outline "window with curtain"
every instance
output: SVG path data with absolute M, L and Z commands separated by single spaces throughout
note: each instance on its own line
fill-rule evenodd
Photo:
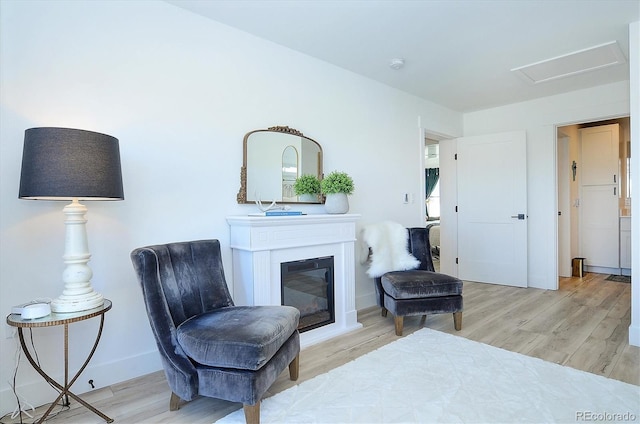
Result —
M 426 196 L 426 215 L 428 219 L 439 218 L 440 216 L 440 201 L 439 178 L 439 168 L 425 168 Z

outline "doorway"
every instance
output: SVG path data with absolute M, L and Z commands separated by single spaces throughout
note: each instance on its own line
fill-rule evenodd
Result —
M 424 143 L 424 178 L 425 184 L 424 197 L 424 208 L 425 224 L 429 231 L 429 239 L 431 247 L 432 258 L 435 270 L 440 272 L 440 251 L 441 247 L 440 240 L 441 211 L 440 192 L 440 141 L 432 136 L 426 135 Z
M 615 215 L 609 218 L 614 220 L 617 228 L 618 214 L 622 222 L 630 213 L 631 188 L 630 179 L 631 172 L 630 131 L 630 117 L 619 118 L 557 126 L 556 140 L 557 158 L 556 176 L 558 199 L 558 209 L 557 240 L 558 254 L 557 261 L 558 277 L 570 277 L 572 273 L 572 258 L 582 257 L 584 252 L 589 250 L 581 247 L 581 243 L 594 243 L 581 236 L 581 222 L 589 216 L 587 212 L 589 191 L 583 190 L 587 186 L 581 183 L 581 173 L 584 164 L 582 159 L 581 132 L 587 133 L 592 129 L 616 124 L 619 128 L 619 147 L 617 176 L 613 189 L 617 195 L 613 210 L 606 213 Z M 587 261 L 586 271 L 599 273 L 630 274 L 630 265 L 624 262 L 625 247 L 619 243 L 619 229 L 615 233 L 615 246 L 610 247 L 621 259 L 613 266 L 589 266 Z M 601 225 L 598 218 L 596 224 Z

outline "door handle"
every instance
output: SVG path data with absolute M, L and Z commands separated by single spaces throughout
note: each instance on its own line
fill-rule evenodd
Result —
M 525 218 L 525 214 L 519 214 L 517 215 L 512 215 L 511 218 L 520 220 L 524 220 Z

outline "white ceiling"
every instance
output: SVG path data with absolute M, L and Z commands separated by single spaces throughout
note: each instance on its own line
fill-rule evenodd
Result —
M 629 79 L 629 56 L 628 23 L 640 20 L 640 0 L 406 0 L 385 1 L 363 0 L 167 0 L 172 4 L 287 47 L 460 112 L 473 111 Z M 617 41 L 626 61 L 622 64 L 534 85 L 517 76 L 512 69 L 612 41 Z M 405 66 L 398 71 L 388 66 L 392 58 L 404 58 Z

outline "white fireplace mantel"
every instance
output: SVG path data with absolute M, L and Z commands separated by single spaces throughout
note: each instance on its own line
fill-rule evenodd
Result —
M 324 326 L 301 333 L 301 346 L 305 347 L 354 330 L 362 326 L 357 320 L 357 312 L 355 308 L 355 247 L 356 235 L 355 224 L 361 215 L 353 214 L 315 214 L 296 216 L 231 216 L 226 218 L 230 228 L 230 244 L 233 254 L 233 298 L 236 305 L 281 305 L 281 263 L 299 260 L 333 256 L 334 264 L 335 322 Z

